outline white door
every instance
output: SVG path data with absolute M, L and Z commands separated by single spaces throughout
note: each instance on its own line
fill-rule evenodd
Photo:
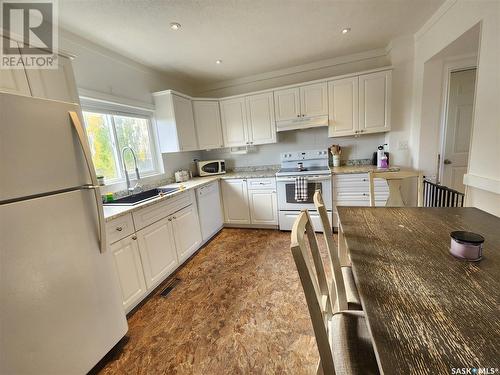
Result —
M 250 224 L 250 215 L 248 202 L 247 183 L 246 179 L 229 179 L 221 181 L 222 194 L 223 200 L 225 223 L 234 224 Z
M 476 69 L 472 69 L 451 73 L 450 77 L 449 92 L 444 154 L 443 161 L 443 185 L 465 193 L 465 187 L 463 183 L 463 177 L 467 170 L 472 121 L 474 98 Z
M 58 69 L 27 69 L 26 72 L 33 97 L 37 97 L 80 104 L 79 103 L 78 93 L 72 66 L 72 62 L 70 58 L 58 55 Z
M 117 273 L 120 284 L 124 310 L 127 312 L 139 302 L 146 293 L 146 285 L 138 246 L 137 237 L 135 234 L 114 243 L 110 247 L 113 256 L 115 268 Z
M 29 87 L 27 78 L 26 73 L 24 69 L 0 69 L 0 91 L 8 93 L 15 94 L 26 95 L 31 96 L 31 92 Z M 9 43 L 8 39 L 4 37 L 3 43 Z M 17 42 L 12 42 L 15 43 L 17 46 Z
M 277 200 L 276 191 L 272 190 L 266 190 L 248 190 L 248 197 L 252 224 L 259 224 L 278 225 L 278 219 Z
M 145 279 L 148 290 L 155 287 L 169 275 L 173 272 L 179 263 L 176 252 L 171 220 L 170 218 L 165 218 L 144 228 L 137 232 L 140 253 L 144 271 Z
M 281 121 L 292 120 L 296 119 L 300 117 L 300 92 L 299 88 L 292 88 L 290 89 L 286 89 L 274 91 L 275 113 L 276 121 Z
M 179 147 L 180 151 L 192 151 L 198 149 L 194 120 L 193 111 L 191 100 L 177 95 L 172 95 L 172 99 L 176 124 Z
M 319 116 L 328 114 L 328 96 L 327 83 L 325 82 L 320 83 L 302 86 L 300 88 L 301 110 L 301 117 L 308 117 Z
M 172 215 L 173 228 L 176 247 L 179 263 L 183 262 L 193 254 L 198 249 L 201 242 L 201 233 L 198 215 L 196 205 L 193 204 Z
M 329 118 L 329 124 L 328 133 L 329 137 L 352 135 L 358 130 L 358 77 L 352 77 L 328 82 Z
M 265 93 L 263 94 L 259 94 L 246 97 L 246 103 L 248 126 L 249 139 L 251 144 L 259 144 L 276 143 L 276 129 L 274 115 L 274 110 L 273 93 Z
M 234 147 L 247 145 L 249 141 L 247 130 L 247 121 L 245 105 L 245 98 L 240 98 L 220 101 L 220 105 L 222 125 L 223 134 L 225 147 Z
M 223 146 L 223 141 L 221 123 L 221 119 L 218 101 L 197 100 L 193 100 L 192 104 L 193 104 L 194 119 L 199 149 L 204 150 L 222 148 Z
M 391 75 L 391 71 L 383 71 L 359 76 L 359 131 L 362 133 L 369 133 L 382 132 L 390 130 Z

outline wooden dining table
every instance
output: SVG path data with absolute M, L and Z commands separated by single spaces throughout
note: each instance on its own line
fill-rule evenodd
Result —
M 377 360 L 381 374 L 500 374 L 500 218 L 475 208 L 405 208 L 337 207 L 340 222 L 339 233 L 339 252 L 347 251 L 351 262 L 355 281 L 359 291 L 362 306 L 365 313 Z M 455 258 L 450 253 L 450 232 L 457 230 L 471 231 L 482 235 L 485 239 L 482 260 L 474 263 Z

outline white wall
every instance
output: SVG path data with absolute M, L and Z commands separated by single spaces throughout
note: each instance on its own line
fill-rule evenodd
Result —
M 222 97 L 241 94 L 293 84 L 334 76 L 353 73 L 365 70 L 369 70 L 389 65 L 390 63 L 385 49 L 378 49 L 352 55 L 339 57 L 284 69 L 247 77 L 215 83 L 207 86 L 195 86 L 193 90 L 196 96 L 215 97 Z
M 408 167 L 412 165 L 410 137 L 411 127 L 412 94 L 413 86 L 414 41 L 412 36 L 402 36 L 393 40 L 388 47 L 389 54 L 389 58 L 393 67 L 392 78 L 392 98 L 391 131 L 387 133 L 385 142 L 389 145 L 391 156 L 391 164 L 395 165 Z
M 79 94 L 97 99 L 107 100 L 121 104 L 130 105 L 153 109 L 153 98 L 151 93 L 169 88 L 175 89 L 189 94 L 192 89 L 190 84 L 160 73 L 64 30 L 59 33 L 60 49 L 75 56 L 73 63 L 76 82 L 79 90 Z M 198 152 L 189 152 L 176 154 L 163 154 L 162 157 L 164 165 L 165 175 L 158 178 L 171 177 L 175 170 L 188 168 L 192 159 L 199 156 Z M 121 184 L 112 187 L 111 192 L 123 189 L 125 185 Z M 156 179 L 146 179 L 147 181 L 152 182 Z
M 363 135 L 358 138 L 350 137 L 328 138 L 327 131 L 327 127 L 294 131 L 278 132 L 278 143 L 265 145 L 255 146 L 254 150 L 250 151 L 246 154 L 232 154 L 229 149 L 206 151 L 202 152 L 202 158 L 206 160 L 215 159 L 226 159 L 228 168 L 269 165 L 273 165 L 280 164 L 280 153 L 291 151 L 296 151 L 320 149 L 326 149 L 333 144 L 340 144 L 343 148 L 342 160 L 371 158 L 374 151 L 376 151 L 377 146 L 384 143 L 384 134 L 379 134 Z
M 466 203 L 500 216 L 500 167 L 498 163 L 500 159 L 500 104 L 500 2 L 483 0 L 472 1 L 462 0 L 448 0 L 416 35 L 415 56 L 413 117 L 411 138 L 413 146 L 412 153 L 415 167 L 421 168 L 424 161 L 423 142 L 430 125 L 423 122 L 422 106 L 424 93 L 424 70 L 426 62 L 479 22 L 481 27 L 474 119 L 468 171 L 464 179 L 467 189 Z
M 320 61 L 313 63 L 229 81 L 220 82 L 207 86 L 193 88 L 196 96 L 215 97 L 222 97 L 241 94 L 318 79 L 368 70 L 390 65 L 390 60 L 385 49 L 382 49 Z M 202 153 L 202 159 L 226 159 L 229 168 L 280 164 L 279 156 L 281 152 L 315 149 L 325 149 L 333 144 L 339 144 L 345 147 L 342 160 L 371 158 L 378 145 L 385 143 L 385 134 L 365 135 L 358 138 L 350 137 L 327 138 L 327 128 L 321 128 L 282 132 L 278 133 L 278 143 L 266 145 L 257 146 L 246 154 L 236 154 L 230 153 L 229 149 L 206 151 Z

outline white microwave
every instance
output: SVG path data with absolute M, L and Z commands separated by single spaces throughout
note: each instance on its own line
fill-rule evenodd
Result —
M 226 173 L 225 160 L 211 160 L 209 161 L 198 161 L 197 163 L 197 167 L 199 175 L 200 176 L 206 176 L 213 175 L 222 174 Z

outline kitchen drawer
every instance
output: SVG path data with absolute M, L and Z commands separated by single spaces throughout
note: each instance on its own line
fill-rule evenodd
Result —
M 134 225 L 131 213 L 124 215 L 114 219 L 106 223 L 106 228 L 108 243 L 111 244 L 120 240 L 130 235 L 135 232 Z
M 273 176 L 272 178 L 255 178 L 247 179 L 247 182 L 248 190 L 269 189 L 276 189 L 276 180 Z
M 193 203 L 193 191 L 190 190 L 183 193 L 177 194 L 150 206 L 138 210 L 132 213 L 135 226 L 137 230 L 141 229 L 168 216 Z

